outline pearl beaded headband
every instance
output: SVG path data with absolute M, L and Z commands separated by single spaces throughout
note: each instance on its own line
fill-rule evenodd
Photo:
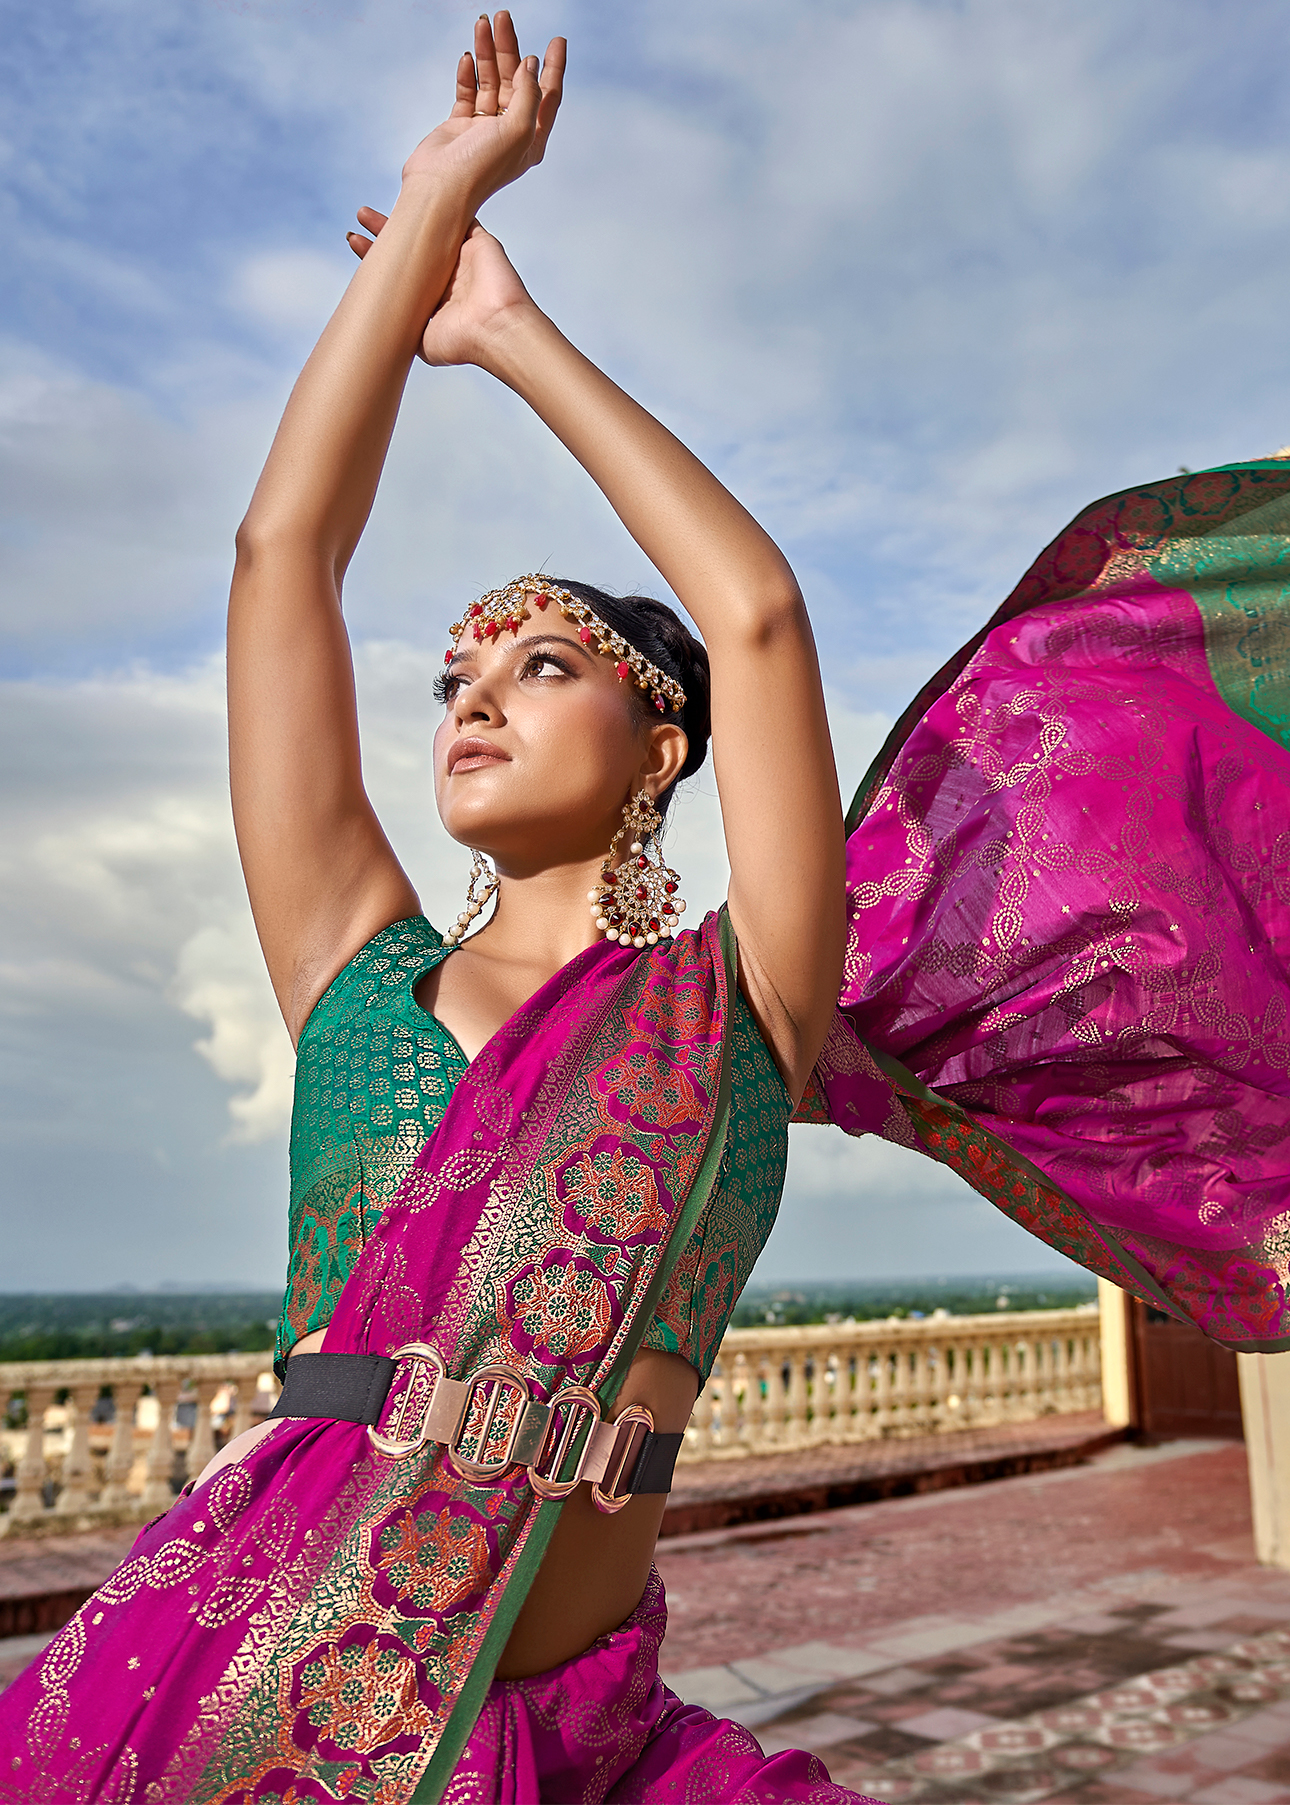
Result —
M 681 686 L 610 627 L 587 603 L 566 590 L 548 584 L 537 574 L 516 578 L 502 588 L 489 592 L 471 605 L 462 620 L 449 627 L 454 642 L 445 655 L 445 665 L 453 660 L 456 642 L 469 626 L 477 643 L 487 638 L 496 641 L 506 629 L 517 634 L 523 621 L 531 618 L 528 599 L 540 613 L 554 602 L 562 616 L 579 623 L 579 636 L 585 647 L 594 644 L 598 653 L 615 659 L 619 681 L 632 680 L 651 696 L 654 707 L 662 714 L 670 708 L 678 714 L 685 708 L 686 695 Z

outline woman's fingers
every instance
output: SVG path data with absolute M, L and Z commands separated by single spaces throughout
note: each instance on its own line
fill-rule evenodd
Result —
M 359 223 L 373 236 L 369 238 L 359 232 L 351 231 L 346 234 L 348 245 L 361 260 L 371 248 L 375 238 L 387 223 L 388 216 L 373 208 L 362 205 L 355 213 Z
M 455 101 L 449 117 L 460 118 L 473 116 L 477 109 L 477 82 L 474 58 L 469 50 L 462 53 L 457 68 Z
M 501 78 L 491 24 L 486 13 L 476 21 L 474 35 L 475 62 L 478 79 L 478 91 L 476 99 L 476 113 L 486 116 L 495 116 L 499 110 Z
M 500 81 L 500 105 L 505 108 L 508 104 L 512 85 L 521 61 L 517 36 L 509 11 L 501 10 L 495 16 L 493 22 L 493 39 Z
M 535 160 L 540 161 L 561 102 L 567 55 L 567 41 L 562 37 L 551 39 L 547 49 L 539 81 L 540 97 L 536 126 Z

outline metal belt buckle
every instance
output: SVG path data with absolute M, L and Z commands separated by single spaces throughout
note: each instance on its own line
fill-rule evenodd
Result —
M 515 1447 L 531 1397 L 531 1386 L 523 1376 L 501 1363 L 481 1367 L 465 1383 L 467 1396 L 456 1433 L 447 1444 L 448 1455 L 464 1478 L 484 1482 L 499 1479 L 516 1461 Z
M 409 1360 L 432 1368 L 433 1379 L 428 1386 L 426 1376 L 415 1368 L 386 1425 L 386 1433 L 381 1433 L 374 1424 L 367 1427 L 370 1440 L 381 1453 L 394 1458 L 401 1458 L 418 1450 L 431 1438 L 429 1419 L 435 1401 L 447 1381 L 443 1359 L 437 1350 L 427 1344 L 416 1342 L 399 1347 L 391 1356 L 395 1361 Z M 419 1411 L 415 1437 L 407 1439 L 409 1413 Z
M 628 1503 L 632 1494 L 628 1491 L 619 1492 L 617 1488 L 625 1480 L 630 1480 L 646 1436 L 654 1432 L 654 1423 L 651 1411 L 640 1403 L 627 1407 L 612 1425 L 617 1433 L 616 1442 L 601 1480 L 592 1484 L 592 1496 L 597 1509 L 605 1514 L 614 1514 Z
M 587 1388 L 575 1385 L 563 1388 L 550 1401 L 550 1421 L 539 1453 L 529 1466 L 530 1484 L 541 1498 L 559 1501 L 569 1496 L 580 1482 L 590 1453 L 593 1432 L 600 1421 L 600 1404 L 594 1393 Z M 579 1432 L 585 1424 L 587 1431 L 573 1475 L 565 1479 L 558 1478 Z

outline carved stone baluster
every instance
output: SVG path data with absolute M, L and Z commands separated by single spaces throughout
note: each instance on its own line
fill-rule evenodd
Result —
M 237 1436 L 252 1426 L 251 1406 L 255 1395 L 256 1385 L 255 1377 L 243 1374 L 237 1378 L 232 1423 L 229 1439 Z
M 27 1387 L 26 1397 L 27 1415 L 27 1434 L 25 1451 L 16 1468 L 16 1491 L 10 1514 L 13 1521 L 35 1518 L 46 1514 L 43 1491 L 47 1475 L 44 1447 L 44 1421 L 46 1412 L 52 1405 L 57 1387 L 47 1384 L 32 1384 Z
M 142 1391 L 142 1384 L 117 1382 L 112 1386 L 115 1412 L 113 1434 L 106 1467 L 106 1483 L 101 1499 L 103 1506 L 121 1507 L 131 1501 L 128 1483 L 134 1460 L 134 1435 L 136 1406 Z
M 156 1379 L 152 1388 L 158 1404 L 158 1418 L 147 1461 L 145 1486 L 142 1501 L 145 1507 L 158 1511 L 167 1510 L 175 1499 L 171 1481 L 174 1453 L 173 1430 L 174 1414 L 181 1382 L 178 1378 Z
M 687 1438 L 686 1453 L 690 1459 L 705 1459 L 711 1454 L 713 1443 L 712 1425 L 713 1405 L 710 1380 L 703 1388 L 696 1401 L 689 1425 L 693 1433 L 692 1438 Z
M 938 1336 L 936 1342 L 924 1348 L 928 1402 L 929 1426 L 938 1431 L 946 1427 L 947 1419 L 947 1400 L 950 1392 L 945 1340 Z
M 805 1348 L 800 1343 L 790 1349 L 787 1356 L 790 1368 L 788 1394 L 787 1446 L 795 1447 L 803 1445 L 808 1438 L 808 1385 L 806 1373 L 807 1356 Z
M 814 1444 L 834 1441 L 841 1426 L 838 1389 L 840 1366 L 837 1349 L 829 1346 L 817 1346 L 811 1350 L 813 1377 L 811 1389 L 811 1406 L 810 1439 Z
M 215 1379 L 202 1379 L 194 1382 L 197 1403 L 196 1418 L 186 1460 L 186 1472 L 189 1479 L 196 1478 L 215 1453 L 211 1406 L 216 1393 L 222 1388 L 222 1381 Z
M 93 1471 L 89 1442 L 93 1409 L 100 1391 L 99 1382 L 94 1381 L 74 1385 L 68 1407 L 72 1415 L 72 1435 L 70 1447 L 63 1464 L 62 1485 L 56 1507 L 60 1513 L 80 1513 L 90 1506 Z

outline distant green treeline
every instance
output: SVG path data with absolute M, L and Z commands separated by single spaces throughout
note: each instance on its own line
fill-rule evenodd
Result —
M 277 1292 L 0 1294 L 0 1361 L 265 1350 L 272 1346 L 281 1299 Z M 1076 1273 L 1048 1277 L 1005 1275 L 883 1281 L 749 1285 L 736 1307 L 732 1326 L 801 1325 L 837 1320 L 927 1316 L 939 1308 L 959 1316 L 1005 1309 L 1067 1308 L 1096 1297 L 1096 1281 Z
M 266 1350 L 272 1346 L 282 1295 L 276 1292 L 209 1293 L 114 1292 L 105 1294 L 0 1294 L 0 1362 L 114 1356 L 213 1353 Z
M 938 1309 L 957 1315 L 988 1313 L 996 1311 L 1069 1308 L 1096 1300 L 1096 1279 L 1078 1272 L 1050 1276 L 999 1275 L 872 1282 L 846 1281 L 773 1285 L 750 1284 L 741 1296 L 731 1320 L 734 1327 L 759 1327 L 768 1323 L 796 1326 L 855 1319 L 859 1321 L 928 1316 Z

